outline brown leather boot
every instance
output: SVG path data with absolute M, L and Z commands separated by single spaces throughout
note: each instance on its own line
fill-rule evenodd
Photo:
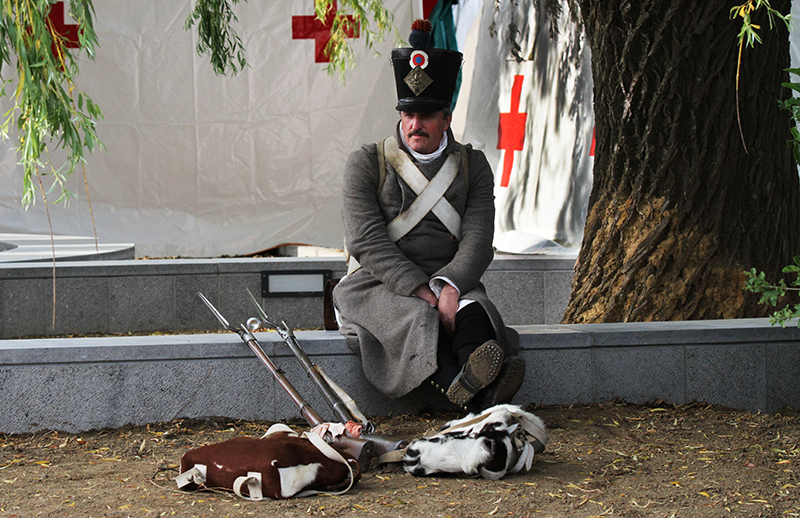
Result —
M 446 394 L 449 400 L 458 405 L 462 406 L 471 401 L 476 394 L 490 385 L 497 377 L 503 365 L 504 353 L 501 347 L 493 339 L 481 345 L 470 355 L 468 360 L 454 380 L 448 389 Z
M 480 407 L 482 410 L 499 404 L 509 403 L 522 386 L 526 370 L 526 363 L 524 359 L 518 356 L 511 356 L 504 361 L 501 371 L 494 382 L 481 394 L 480 401 Z

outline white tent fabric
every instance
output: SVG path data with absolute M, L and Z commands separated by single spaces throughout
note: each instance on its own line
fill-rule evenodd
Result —
M 292 17 L 313 15 L 313 0 L 287 2 L 251 1 L 235 7 L 240 23 L 235 27 L 242 38 L 251 67 L 234 77 L 215 76 L 207 58 L 196 56 L 196 32 L 183 30 L 192 3 L 188 0 L 166 2 L 150 0 L 135 2 L 112 0 L 96 3 L 96 29 L 100 41 L 95 60 L 83 63 L 78 85 L 104 110 L 97 132 L 108 150 L 88 157 L 87 171 L 91 204 L 101 242 L 134 242 L 138 256 L 212 256 L 250 253 L 292 241 L 341 248 L 340 190 L 343 165 L 350 150 L 391 133 L 397 119 L 395 91 L 388 55 L 395 42 L 390 38 L 378 47 L 380 58 L 365 48 L 364 37 L 351 41 L 358 67 L 348 71 L 345 85 L 325 72 L 325 63 L 316 63 L 314 39 L 293 39 Z M 0 150 L 0 233 L 48 233 L 47 216 L 41 199 L 26 212 L 20 207 L 22 176 L 11 141 Z M 70 177 L 69 188 L 78 195 L 69 208 L 50 206 L 54 232 L 63 235 L 92 235 L 93 230 L 81 172 Z M 399 27 L 410 27 L 411 4 L 406 0 L 385 0 Z
M 484 2 L 479 21 L 474 65 L 464 72 L 470 79 L 463 140 L 481 145 L 495 171 L 497 218 L 496 246 L 504 251 L 519 252 L 512 239 L 501 238 L 504 234 L 517 235 L 521 232 L 545 240 L 554 240 L 572 248 L 580 245 L 591 186 L 593 159 L 590 155 L 594 123 L 589 49 L 581 30 L 570 18 L 569 7 L 565 5 L 561 17 L 555 22 L 560 31 L 557 37 L 550 37 L 548 17 L 536 10 L 534 2 L 502 2 L 497 11 L 493 2 Z M 516 60 L 512 51 L 513 39 L 520 45 Z M 511 37 L 508 28 L 513 23 L 520 33 Z M 489 26 L 495 27 L 496 34 L 490 33 Z
M 84 62 L 79 85 L 105 112 L 98 131 L 108 151 L 89 156 L 87 170 L 94 218 L 101 242 L 135 242 L 137 255 L 198 257 L 247 254 L 290 242 L 339 248 L 342 243 L 340 200 L 342 169 L 348 154 L 362 144 L 391 134 L 396 122 L 395 89 L 388 59 L 394 40 L 379 45 L 380 58 L 364 47 L 363 38 L 352 42 L 358 66 L 348 72 L 345 86 L 324 71 L 325 63 L 315 63 L 315 40 L 292 38 L 292 17 L 313 15 L 313 0 L 286 2 L 253 1 L 237 4 L 238 26 L 251 66 L 236 77 L 215 76 L 207 58 L 195 55 L 196 33 L 182 29 L 191 7 L 191 0 L 170 2 L 109 0 L 97 3 L 96 27 L 101 43 L 95 62 Z M 461 0 L 456 12 L 459 43 L 465 55 L 462 86 L 453 122 L 456 137 L 483 150 L 495 170 L 497 207 L 496 244 L 503 251 L 530 251 L 530 243 L 555 241 L 572 248 L 580 245 L 592 179 L 591 148 L 594 124 L 589 48 L 579 28 L 572 22 L 565 1 L 558 38 L 550 38 L 548 19 L 534 9 L 535 2 L 500 2 L 498 10 L 493 0 Z M 27 211 L 20 208 L 22 173 L 8 144 L 0 150 L 0 233 L 48 233 L 47 216 L 41 201 Z M 68 184 L 78 197 L 69 208 L 50 206 L 55 234 L 91 236 L 94 232 L 80 172 Z M 384 0 L 403 38 L 412 18 L 413 0 Z M 791 33 L 793 66 L 799 66 L 800 31 Z M 519 43 L 518 60 L 513 58 L 511 40 Z M 508 33 L 511 22 L 520 30 L 513 39 Z

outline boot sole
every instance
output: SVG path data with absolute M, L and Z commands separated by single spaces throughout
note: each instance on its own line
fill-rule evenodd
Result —
M 446 394 L 449 400 L 457 405 L 462 406 L 472 400 L 477 393 L 491 384 L 497 377 L 503 366 L 504 353 L 498 344 L 492 340 L 483 344 L 471 354 L 464 368 L 454 380 L 448 389 Z

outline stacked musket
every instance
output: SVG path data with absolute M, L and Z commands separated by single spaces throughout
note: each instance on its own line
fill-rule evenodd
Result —
M 297 341 L 291 329 L 282 321 L 280 325 L 272 322 L 248 289 L 249 295 L 260 315 L 260 319 L 255 317 L 248 319 L 247 325 L 242 324 L 238 328 L 231 325 L 202 293 L 197 294 L 225 329 L 238 334 L 267 368 L 298 408 L 301 414 L 311 427 L 322 429 L 327 428 L 325 421 L 300 394 L 266 354 L 253 334 L 261 328 L 274 328 L 289 347 L 346 431 L 341 434 L 324 433 L 324 438 L 335 448 L 345 451 L 355 457 L 365 472 L 376 458 L 379 464 L 389 460 L 398 460 L 391 452 L 401 452 L 408 445 L 408 441 L 389 438 L 374 434 L 376 428 L 359 410 L 354 401 L 315 364 L 309 358 Z

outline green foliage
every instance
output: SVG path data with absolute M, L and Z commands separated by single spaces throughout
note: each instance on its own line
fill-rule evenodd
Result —
M 47 17 L 54 0 L 3 0 L 0 16 L 0 79 L 2 83 L 0 94 L 5 96 L 8 90 L 13 105 L 5 114 L 0 131 L 4 139 L 8 137 L 12 125 L 16 125 L 19 141 L 18 152 L 23 170 L 23 204 L 26 208 L 35 201 L 36 184 L 41 184 L 39 173 L 52 176 L 52 183 L 47 193 L 60 186 L 60 195 L 57 201 L 67 201 L 73 194 L 65 186 L 66 179 L 84 159 L 84 149 L 91 152 L 102 146 L 95 132 L 96 120 L 102 117 L 100 108 L 86 95 L 76 89 L 74 82 L 79 70 L 76 56 L 65 48 L 65 42 L 55 31 Z M 84 52 L 92 59 L 97 40 L 93 27 L 94 10 L 91 0 L 70 0 L 70 15 L 78 22 L 80 47 L 77 54 Z M 63 164 L 56 168 L 51 164 L 49 146 L 54 143 L 55 148 L 66 149 L 67 156 Z
M 788 286 L 782 278 L 776 283 L 767 282 L 764 272 L 756 272 L 755 268 L 745 272 L 746 278 L 744 289 L 751 292 L 761 294 L 759 303 L 776 307 L 786 294 L 793 291 L 800 291 L 800 255 L 793 258 L 795 264 L 784 267 L 782 271 L 786 274 L 794 274 L 795 280 Z M 800 98 L 792 96 L 784 101 L 778 100 L 781 107 L 791 112 L 794 125 L 790 128 L 791 138 L 786 144 L 792 148 L 796 164 L 800 164 L 800 132 L 797 128 L 797 124 L 800 123 Z M 794 319 L 798 319 L 798 327 L 800 327 L 800 304 L 788 304 L 773 313 L 770 317 L 770 321 L 773 325 L 777 323 L 784 327 L 786 323 Z M 800 83 L 785 82 L 781 84 L 785 87 L 800 93 Z M 800 68 L 786 70 L 793 75 L 800 75 Z
M 326 53 L 330 58 L 330 62 L 326 69 L 330 76 L 338 73 L 342 82 L 344 82 L 346 69 L 352 69 L 355 65 L 352 49 L 348 42 L 347 34 L 354 29 L 364 38 L 366 46 L 369 50 L 374 50 L 374 45 L 383 41 L 387 33 L 393 29 L 393 15 L 384 8 L 381 0 L 339 0 L 338 9 L 333 17 L 331 31 L 331 38 L 326 48 Z M 336 0 L 315 0 L 315 11 L 318 18 L 324 21 L 333 7 Z M 348 12 L 352 12 L 352 22 L 347 18 Z M 394 28 L 395 39 L 399 39 L 396 28 Z M 375 29 L 370 24 L 370 19 L 375 23 Z
M 791 291 L 800 291 L 800 256 L 795 256 L 793 265 L 789 265 L 783 268 L 783 273 L 796 275 L 794 280 L 789 287 L 782 278 L 776 283 L 767 282 L 764 272 L 757 273 L 754 268 L 749 271 L 744 272 L 746 276 L 745 290 L 761 294 L 759 303 L 775 307 L 779 305 L 779 300 Z M 778 100 L 781 107 L 791 112 L 794 125 L 790 128 L 791 138 L 786 144 L 792 148 L 796 164 L 800 164 L 800 132 L 797 128 L 797 124 L 800 123 L 800 98 L 793 96 L 784 101 Z M 800 304 L 788 304 L 774 312 L 770 317 L 770 321 L 773 325 L 777 323 L 784 327 L 787 322 L 798 318 L 798 327 L 800 327 Z M 794 92 L 800 93 L 800 83 L 785 82 L 783 86 L 790 89 Z M 800 68 L 786 69 L 791 74 L 800 76 Z
M 194 9 L 185 23 L 185 29 L 190 30 L 196 22 L 198 26 L 198 41 L 196 48 L 199 55 L 209 54 L 213 70 L 217 75 L 225 75 L 226 70 L 230 70 L 231 74 L 235 75 L 247 65 L 244 48 L 238 35 L 232 27 L 232 22 L 238 22 L 238 19 L 233 12 L 230 3 L 226 0 L 198 0 Z M 240 0 L 231 0 L 233 4 L 238 4 Z
M 778 11 L 772 8 L 768 0 L 748 0 L 746 3 L 732 8 L 730 12 L 731 19 L 742 18 L 742 27 L 738 35 L 738 42 L 740 46 L 746 42 L 748 47 L 753 47 L 756 42 L 763 43 L 757 31 L 762 28 L 759 25 L 752 23 L 751 14 L 762 8 L 766 10 L 771 30 L 775 21 L 776 17 L 785 23 L 788 29 L 790 29 L 791 14 L 784 15 Z
M 745 152 L 748 152 L 742 125 L 739 101 L 739 83 L 743 49 L 746 43 L 748 47 L 754 47 L 756 42 L 762 43 L 761 37 L 758 35 L 757 30 L 762 29 L 760 25 L 752 23 L 752 13 L 762 9 L 766 11 L 771 30 L 773 27 L 775 18 L 778 18 L 786 24 L 787 30 L 790 30 L 791 14 L 784 15 L 772 8 L 768 0 L 748 0 L 746 3 L 732 8 L 730 12 L 731 19 L 742 18 L 742 27 L 738 35 L 738 40 L 739 54 L 737 63 L 736 82 L 736 98 L 737 118 L 741 140 Z
M 374 49 L 374 45 L 384 40 L 387 33 L 393 29 L 393 15 L 383 7 L 382 0 L 315 0 L 315 13 L 318 19 L 324 22 L 328 20 L 330 12 L 334 12 L 331 22 L 331 38 L 326 48 L 330 61 L 326 71 L 331 75 L 338 73 L 343 83 L 346 69 L 356 66 L 353 52 L 348 41 L 348 34 L 356 32 L 363 38 L 368 49 Z M 238 21 L 231 8 L 231 4 L 238 4 L 239 0 L 198 0 L 196 5 L 185 24 L 187 30 L 198 24 L 198 37 L 197 50 L 199 54 L 210 54 L 212 67 L 217 74 L 224 74 L 229 71 L 234 75 L 247 65 L 244 49 L 241 41 L 231 24 Z M 338 9 L 333 11 L 336 2 Z
M 744 289 L 751 292 L 761 294 L 759 303 L 777 307 L 782 297 L 786 296 L 789 291 L 800 292 L 800 255 L 793 259 L 795 264 L 784 267 L 782 271 L 788 274 L 794 274 L 795 278 L 788 287 L 783 278 L 776 283 L 767 282 L 765 272 L 757 272 L 755 268 L 745 272 L 746 278 Z M 770 316 L 770 321 L 773 325 L 777 323 L 784 327 L 786 323 L 794 319 L 798 319 L 798 327 L 800 327 L 800 303 L 792 305 L 788 304 L 775 312 Z

